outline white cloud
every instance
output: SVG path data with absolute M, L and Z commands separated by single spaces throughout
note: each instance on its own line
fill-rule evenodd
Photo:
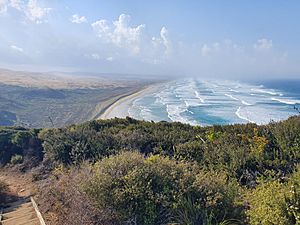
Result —
M 204 43 L 198 46 L 188 46 L 190 47 L 182 50 L 182 55 L 180 55 L 180 61 L 184 62 L 191 68 L 197 68 L 199 75 L 200 73 L 207 74 L 214 74 L 217 76 L 235 76 L 244 73 L 251 74 L 265 74 L 274 72 L 278 73 L 284 69 L 289 67 L 288 52 L 283 52 L 278 49 L 274 48 L 274 43 L 272 40 L 264 39 L 260 39 L 254 43 L 244 44 L 237 43 L 231 40 L 225 40 L 213 43 Z M 187 55 L 191 56 L 186 60 Z M 195 49 L 199 49 L 197 54 Z
M 94 22 L 92 25 L 92 27 L 97 34 L 100 38 L 105 39 L 107 38 L 106 42 L 107 41 L 109 41 L 109 39 L 112 34 L 111 28 L 107 20 L 101 20 Z
M 107 57 L 106 60 L 109 61 L 113 61 L 114 59 L 114 58 L 110 56 L 111 57 Z
M 0 0 L 0 13 L 4 13 L 7 12 L 9 8 L 11 8 L 17 10 L 21 13 L 29 20 L 38 24 L 45 22 L 46 22 L 45 18 L 48 14 L 51 9 L 52 8 L 47 8 L 39 6 L 38 1 L 36 0 L 20 1 L 22 0 Z
M 27 5 L 26 4 L 25 2 L 21 2 L 21 0 L 0 0 L 0 13 L 4 13 L 8 11 L 9 8 L 13 8 L 18 10 L 21 11 L 23 10 L 23 5 Z
M 72 16 L 70 20 L 72 23 L 78 23 L 76 24 L 86 23 L 87 22 L 87 18 L 86 20 L 85 16 L 80 16 L 76 14 L 72 15 Z
M 258 50 L 267 50 L 272 48 L 273 46 L 273 41 L 271 40 L 265 39 L 267 38 L 263 38 L 263 39 L 256 40 L 258 41 L 254 44 L 254 48 Z
M 25 14 L 29 20 L 30 20 L 38 24 L 45 22 L 44 19 L 44 17 L 48 14 L 51 9 L 49 8 L 45 8 L 41 7 L 37 4 L 37 0 L 29 0 L 27 6 L 25 10 Z
M 172 44 L 169 37 L 169 33 L 166 27 L 162 27 L 160 34 L 161 39 L 163 44 L 165 48 L 165 53 L 167 54 L 171 53 L 172 49 Z
M 166 27 L 162 27 L 158 36 L 159 37 L 151 37 L 146 30 L 146 24 L 134 25 L 131 24 L 131 16 L 122 13 L 116 21 L 110 21 L 103 19 L 95 22 L 91 24 L 94 31 L 103 44 L 108 46 L 109 51 L 108 55 L 118 55 L 121 57 L 137 57 L 134 59 L 144 63 L 157 64 L 165 62 L 173 53 L 173 47 L 170 35 Z M 107 61 L 115 60 L 108 57 Z
M 100 59 L 100 55 L 96 53 L 94 53 L 91 55 L 93 59 L 98 60 Z
M 2 14 L 6 12 L 7 12 L 8 2 L 7 0 L 0 0 L 0 14 Z
M 113 44 L 119 47 L 130 49 L 131 53 L 136 54 L 140 53 L 141 44 L 143 36 L 143 31 L 146 25 L 142 24 L 132 28 L 130 25 L 130 16 L 125 14 L 121 14 L 116 22 L 110 23 L 106 20 L 100 20 L 93 23 L 92 26 L 97 35 L 102 41 Z
M 207 44 L 204 44 L 201 49 L 201 55 L 205 57 L 206 56 L 208 55 L 211 50 L 208 46 Z
M 19 0 L 10 0 L 9 6 L 11 6 L 11 7 L 16 9 L 20 11 L 22 10 L 22 2 Z
M 171 39 L 168 31 L 166 27 L 162 27 L 160 32 L 160 36 L 158 37 L 152 37 L 152 46 L 151 46 L 156 52 L 156 56 L 157 54 L 158 58 L 155 58 L 153 62 L 154 64 L 158 64 L 161 62 L 161 58 L 168 58 L 171 54 L 173 51 L 173 47 Z M 164 57 L 161 57 L 162 56 Z
M 16 45 L 11 45 L 10 48 L 15 51 L 20 52 L 24 52 L 24 50 L 20 47 L 14 46 Z
M 211 54 L 218 52 L 221 48 L 221 44 L 217 42 L 214 43 L 209 46 L 208 44 L 204 44 L 201 49 L 201 55 L 204 57 L 209 56 Z M 224 42 L 224 45 L 228 45 L 227 46 L 231 44 L 228 40 Z

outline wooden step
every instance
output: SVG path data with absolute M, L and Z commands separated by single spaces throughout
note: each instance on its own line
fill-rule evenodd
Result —
M 17 214 L 16 216 L 9 218 L 6 219 L 5 216 L 2 222 L 3 223 L 5 224 L 6 223 L 12 222 L 17 223 L 19 221 L 27 221 L 37 218 L 36 213 L 34 212 L 28 212 L 30 213 L 22 214 Z
M 14 202 L 9 205 L 9 207 L 3 209 L 3 211 L 1 215 L 2 216 L 2 220 L 0 222 L 1 225 L 45 225 L 45 224 L 41 215 L 33 198 L 28 199 L 24 199 Z
M 38 218 L 34 218 L 35 219 L 26 220 L 26 221 L 24 220 L 20 220 L 8 221 L 4 221 L 0 222 L 3 224 L 1 225 L 40 225 L 40 222 Z
M 26 202 L 28 203 L 18 204 L 13 205 L 15 206 L 10 206 L 8 207 L 3 209 L 3 214 L 18 210 L 20 210 L 32 207 L 32 203 L 30 202 Z
M 1 220 L 4 220 L 20 216 L 20 215 L 24 215 L 32 213 L 35 213 L 35 210 L 31 207 L 29 208 L 28 208 L 20 210 L 14 211 L 7 213 L 3 214 L 3 219 Z
M 20 200 L 9 203 L 6 205 L 6 208 L 12 207 L 26 203 L 30 202 L 30 198 L 26 198 L 24 199 L 20 199 Z

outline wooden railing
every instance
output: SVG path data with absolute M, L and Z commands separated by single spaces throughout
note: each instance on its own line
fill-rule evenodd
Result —
M 46 225 L 42 216 L 35 201 L 33 197 L 30 197 L 31 201 L 36 213 L 41 225 Z

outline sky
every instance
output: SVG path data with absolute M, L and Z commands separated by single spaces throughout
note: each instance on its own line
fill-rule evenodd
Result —
M 212 0 L 154 0 L 150 1 L 134 0 L 75 0 L 71 1 L 63 0 L 0 0 L 0 66 L 12 69 L 23 69 L 35 71 L 47 71 L 52 70 L 128 74 L 154 75 L 241 78 L 300 78 L 300 0 L 253 0 L 249 1 L 231 0 L 222 1 Z

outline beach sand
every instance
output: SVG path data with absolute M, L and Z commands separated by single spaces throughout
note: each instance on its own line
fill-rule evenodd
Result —
M 109 106 L 108 106 L 98 119 L 109 119 L 117 117 L 118 118 L 124 118 L 128 116 L 129 116 L 129 114 L 128 110 L 136 99 L 140 98 L 145 95 L 149 93 L 153 93 L 160 85 L 156 84 L 151 84 L 134 93 L 128 95 L 120 98 L 116 100 Z

